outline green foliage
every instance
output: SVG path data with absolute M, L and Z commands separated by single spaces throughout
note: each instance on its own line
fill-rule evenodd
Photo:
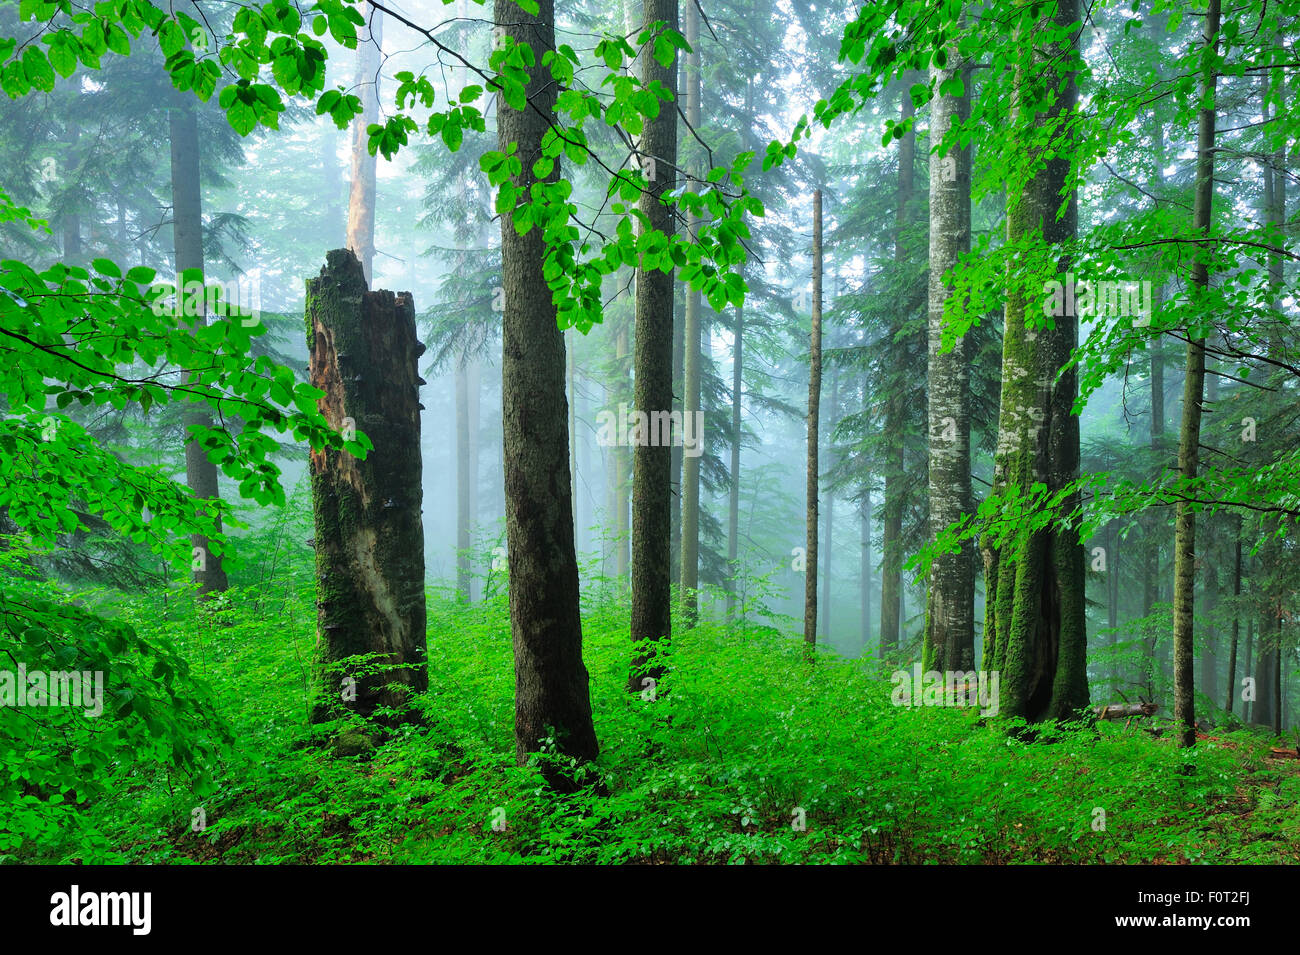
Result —
M 103 834 L 96 856 L 134 861 L 607 863 L 916 862 L 1078 862 L 1286 861 L 1290 850 L 1269 835 L 1300 820 L 1300 776 L 1265 765 L 1258 740 L 1242 732 L 1187 752 L 1120 725 L 1047 727 L 1035 742 L 1020 741 L 1003 720 L 981 721 L 973 710 L 893 706 L 889 681 L 868 666 L 823 653 L 811 669 L 802 660 L 800 643 L 769 627 L 704 624 L 674 641 L 654 699 L 625 692 L 627 650 L 624 611 L 615 599 L 595 599 L 585 612 L 586 653 L 602 750 L 590 790 L 568 798 L 549 793 L 537 768 L 514 766 L 511 652 L 505 595 L 468 607 L 437 593 L 430 600 L 429 691 L 415 702 L 424 719 L 392 731 L 356 726 L 342 748 L 312 745 L 304 724 L 308 694 L 303 660 L 312 638 L 311 590 L 291 587 L 269 600 L 244 590 L 213 617 L 189 603 L 172 604 L 165 620 L 157 613 L 159 594 L 131 601 L 123 613 L 149 641 L 168 631 L 208 684 L 240 746 L 230 753 L 211 792 L 191 792 L 148 763 L 124 761 L 104 770 L 105 798 L 76 810 L 85 830 Z M 59 857 L 45 842 L 24 844 L 19 857 L 36 860 Z M 193 808 L 202 806 L 207 829 L 192 831 Z M 1094 829 L 1097 808 L 1105 810 L 1105 830 Z

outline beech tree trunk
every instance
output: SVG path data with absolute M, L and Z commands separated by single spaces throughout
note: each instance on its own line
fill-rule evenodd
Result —
M 987 596 L 984 668 L 1001 672 L 1002 714 L 1034 720 L 1071 718 L 1087 707 L 1084 553 L 1077 527 L 1054 525 L 996 547 L 988 535 L 982 540 Z M 1024 494 L 1037 482 L 1054 492 L 1077 478 L 1080 461 L 1079 420 L 1073 413 L 1078 377 L 1073 369 L 1062 372 L 1077 341 L 1077 315 L 1056 316 L 1053 328 L 1028 328 L 1029 310 L 1041 308 L 1041 294 L 1013 283 L 1006 301 L 998 446 L 995 454 L 994 493 L 1000 493 L 1014 483 Z M 1077 196 L 1067 192 L 1071 143 L 1058 141 L 1019 197 L 1009 195 L 1007 230 L 1009 243 L 1040 232 L 1062 278 L 1070 271 L 1070 258 L 1060 246 L 1074 239 L 1077 223 Z M 1076 51 L 1063 42 L 1048 45 L 1035 42 L 1032 67 L 1019 67 L 1011 122 L 1052 123 L 1075 111 L 1078 93 L 1069 64 Z M 1078 19 L 1078 0 L 1061 0 L 1044 27 L 1060 31 Z M 1048 88 L 1057 94 L 1046 111 L 1028 118 L 1023 111 L 1046 100 Z M 1069 514 L 1078 503 L 1076 494 L 1063 501 L 1063 512 Z M 1070 137 L 1068 123 L 1056 127 L 1056 137 Z M 1068 198 L 1059 216 L 1062 195 Z
M 732 406 L 731 411 L 733 439 L 730 456 L 730 482 L 728 504 L 728 547 L 727 615 L 730 619 L 734 615 L 737 599 L 737 584 L 734 578 L 739 572 L 739 519 L 741 464 L 743 368 L 744 342 L 744 307 L 737 307 L 735 315 L 735 323 L 731 396 Z
M 1173 663 L 1174 667 L 1174 713 L 1180 747 L 1195 745 L 1195 698 L 1193 654 L 1196 514 L 1192 504 L 1181 500 L 1176 503 L 1175 518 Z M 1216 114 L 1216 66 L 1211 61 L 1202 77 L 1197 143 L 1198 154 L 1192 227 L 1209 235 L 1212 221 L 1214 157 Z M 1198 474 L 1203 391 L 1205 372 L 1205 342 L 1203 337 L 1188 337 L 1179 444 L 1179 472 L 1184 481 L 1194 480 Z M 1219 0 L 1209 0 L 1205 24 L 1204 45 L 1217 56 L 1221 9 Z M 1191 268 L 1190 283 L 1204 292 L 1210 283 L 1203 250 L 1197 250 Z
M 313 721 L 330 720 L 346 709 L 387 722 L 397 717 L 381 710 L 400 709 L 415 691 L 427 689 L 424 543 L 423 539 L 418 356 L 425 351 L 416 334 L 414 304 L 409 292 L 368 291 L 359 261 L 350 250 L 333 250 L 318 278 L 308 280 L 306 313 L 311 385 L 325 392 L 319 403 L 323 415 L 347 437 L 359 430 L 374 444 L 364 460 L 339 450 L 311 451 L 310 468 L 314 507 L 317 580 L 317 661 L 329 667 L 362 654 L 377 654 L 382 671 L 375 674 L 373 664 L 347 665 L 324 673 L 324 693 L 313 708 Z
M 553 738 L 555 751 L 582 763 L 596 758 L 598 748 L 591 712 L 588 674 L 582 658 L 582 630 L 569 473 L 564 341 L 543 272 L 545 244 L 539 228 L 519 235 L 510 214 L 501 216 L 502 273 L 504 296 L 502 381 L 504 466 L 510 614 L 515 660 L 515 726 L 517 762 L 522 765 Z M 511 0 L 494 0 L 494 20 L 509 37 L 532 48 L 535 64 L 529 71 L 526 108 L 513 110 L 498 96 L 498 144 L 503 151 L 514 145 L 519 155 L 536 155 L 554 116 L 556 91 L 543 57 L 555 49 L 553 0 L 538 0 L 538 14 L 528 14 Z M 551 786 L 566 791 L 578 786 L 577 774 L 563 764 L 547 760 L 541 768 Z M 531 163 L 524 163 L 514 185 L 527 194 L 535 181 Z M 558 180 L 558 162 L 546 182 Z
M 942 349 L 944 308 L 951 294 L 942 279 L 971 248 L 971 150 L 954 147 L 942 156 L 937 149 L 949 130 L 969 116 L 968 91 L 961 96 L 940 95 L 931 104 L 930 206 L 927 388 L 929 449 L 928 489 L 930 533 L 937 534 L 972 511 L 970 447 L 970 363 L 968 342 L 964 335 L 949 352 Z M 974 618 L 975 558 L 973 542 L 966 541 L 958 554 L 945 553 L 936 557 L 930 569 L 923 650 L 923 670 L 969 670 L 974 668 Z M 931 80 L 937 85 L 959 79 L 967 81 L 955 44 L 950 44 L 945 68 L 931 66 Z
M 196 108 L 192 95 L 172 91 L 169 113 L 169 124 L 175 266 L 178 278 L 177 301 L 181 302 L 183 277 L 187 270 L 204 271 L 199 137 Z M 228 582 L 221 556 L 213 552 L 206 535 L 194 534 L 191 538 L 195 579 L 201 598 L 227 590 Z M 185 451 L 187 485 L 197 499 L 219 500 L 218 471 L 202 446 L 187 436 Z M 214 422 L 207 406 L 195 404 L 182 416 L 186 428 L 211 428 Z M 181 309 L 182 315 L 194 311 L 193 325 L 196 329 L 206 326 L 205 296 L 200 295 L 198 301 Z M 80 227 L 77 219 L 65 235 L 76 235 L 77 246 L 67 254 L 69 261 L 76 261 L 80 254 Z
M 671 448 L 648 440 L 633 448 L 631 636 L 636 648 L 628 688 L 641 693 L 644 679 L 658 679 L 663 670 L 658 664 L 648 665 L 649 653 L 639 644 L 668 637 L 671 631 Z M 672 411 L 673 275 L 658 269 L 636 271 L 634 405 L 650 422 L 655 414 Z M 641 195 L 640 210 L 652 228 L 671 238 L 674 222 L 663 196 L 674 188 L 677 157 L 677 125 L 675 109 L 663 108 L 657 117 L 647 121 L 639 145 L 643 171 L 649 181 L 649 190 Z M 641 56 L 642 80 L 647 85 L 657 82 L 676 96 L 677 74 L 675 59 L 665 67 L 654 55 Z M 644 0 L 643 23 L 665 22 L 672 31 L 678 28 L 678 0 Z M 690 518 L 683 507 L 682 568 L 692 563 L 687 524 Z
M 822 194 L 818 189 L 813 198 L 812 289 L 809 389 L 807 425 L 805 585 L 804 639 L 807 654 L 810 660 L 816 643 L 818 563 L 818 507 L 819 475 L 818 452 L 820 400 L 822 367 Z

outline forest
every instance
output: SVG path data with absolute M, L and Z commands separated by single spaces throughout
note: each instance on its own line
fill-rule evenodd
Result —
M 25 866 L 387 864 L 1277 865 L 1300 861 L 1300 327 L 1300 244 L 1291 225 L 1300 165 L 1300 0 L 830 0 L 0 0 L 0 762 L 0 863 Z M 92 926 L 73 883 L 40 918 Z

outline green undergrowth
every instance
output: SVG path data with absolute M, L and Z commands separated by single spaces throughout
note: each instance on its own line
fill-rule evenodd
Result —
M 160 763 L 122 758 L 109 767 L 101 791 L 78 807 L 78 826 L 16 850 L 20 861 L 296 863 L 939 863 L 1300 862 L 1300 761 L 1268 757 L 1268 740 L 1239 731 L 1182 752 L 1137 727 L 1113 724 L 1041 730 L 1031 742 L 1001 719 L 983 720 L 971 709 L 892 706 L 890 681 L 867 664 L 820 652 L 814 666 L 803 662 L 800 643 L 763 626 L 706 623 L 680 634 L 667 654 L 668 672 L 651 700 L 624 690 L 629 656 L 626 614 L 617 597 L 592 601 L 584 616 L 585 651 L 601 748 L 598 789 L 563 798 L 546 791 L 537 768 L 514 766 L 512 652 L 505 596 L 468 606 L 431 593 L 428 631 L 430 690 L 416 701 L 419 719 L 381 735 L 345 731 L 344 746 L 313 740 L 307 723 L 314 617 L 309 591 L 274 593 L 251 589 L 199 610 L 189 601 L 142 599 L 116 610 L 146 640 L 167 640 L 189 661 L 196 684 L 205 688 L 234 738 L 199 790 Z

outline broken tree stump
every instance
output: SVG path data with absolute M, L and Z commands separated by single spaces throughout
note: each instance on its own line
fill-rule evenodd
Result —
M 333 250 L 318 278 L 307 280 L 306 319 L 311 385 L 326 393 L 317 403 L 329 422 L 348 439 L 362 432 L 374 445 L 363 460 L 346 451 L 330 449 L 310 452 L 317 582 L 317 663 L 322 672 L 321 690 L 312 707 L 312 722 L 324 722 L 350 711 L 371 718 L 379 708 L 402 708 L 413 692 L 427 689 L 425 584 L 422 503 L 418 356 L 425 350 L 417 338 L 412 295 L 368 290 L 360 262 L 350 250 Z M 330 666 L 360 655 L 376 655 L 371 661 Z

